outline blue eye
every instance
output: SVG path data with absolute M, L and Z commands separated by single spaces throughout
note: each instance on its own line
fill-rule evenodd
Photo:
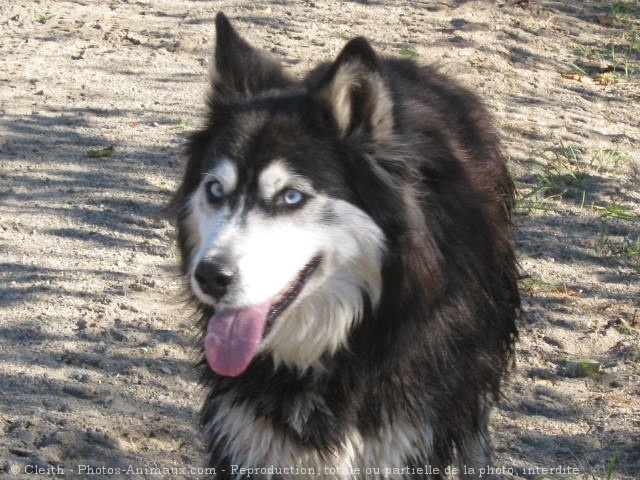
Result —
M 289 206 L 293 206 L 300 205 L 305 199 L 305 195 L 297 190 L 293 189 L 287 189 L 282 192 L 281 196 L 282 200 L 285 204 Z
M 218 202 L 225 198 L 224 187 L 220 181 L 216 180 L 209 182 L 205 185 L 207 196 L 210 202 L 214 203 Z

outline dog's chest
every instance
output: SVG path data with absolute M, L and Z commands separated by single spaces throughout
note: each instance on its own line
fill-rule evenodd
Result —
M 326 407 L 320 398 L 310 398 L 293 404 L 289 412 L 287 429 L 276 425 L 271 419 L 257 414 L 255 408 L 248 404 L 234 404 L 226 399 L 221 401 L 216 415 L 207 427 L 220 439 L 225 439 L 221 449 L 225 456 L 234 460 L 240 468 L 255 469 L 253 478 L 270 479 L 290 479 L 299 478 L 303 467 L 307 475 L 313 474 L 316 478 L 339 480 L 383 478 L 385 470 L 406 467 L 408 459 L 427 456 L 431 450 L 432 433 L 428 425 L 413 425 L 404 419 L 399 419 L 378 429 L 374 434 L 363 434 L 354 425 L 340 425 L 336 433 L 340 443 L 336 446 L 327 448 L 314 448 L 301 439 L 309 435 L 305 430 L 309 416 Z

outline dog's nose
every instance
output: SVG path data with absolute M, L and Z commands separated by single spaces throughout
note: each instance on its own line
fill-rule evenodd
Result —
M 194 272 L 194 277 L 203 292 L 217 300 L 223 297 L 227 292 L 235 277 L 235 272 L 224 259 L 215 258 L 205 259 L 199 262 Z

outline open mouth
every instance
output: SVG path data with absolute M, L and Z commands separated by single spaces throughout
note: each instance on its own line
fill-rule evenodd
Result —
M 307 281 L 313 274 L 322 261 L 322 255 L 317 255 L 310 260 L 307 264 L 300 272 L 294 281 L 284 290 L 277 296 L 275 301 L 272 305 L 267 316 L 267 330 L 271 327 L 275 321 L 293 302 L 297 298 Z
M 209 366 L 218 374 L 226 376 L 237 376 L 244 372 L 256 354 L 263 339 L 278 317 L 293 303 L 322 261 L 322 255 L 317 255 L 308 262 L 290 284 L 273 299 L 267 301 L 260 305 L 236 309 L 226 309 L 215 314 L 208 319 L 207 332 L 204 343 L 204 353 Z

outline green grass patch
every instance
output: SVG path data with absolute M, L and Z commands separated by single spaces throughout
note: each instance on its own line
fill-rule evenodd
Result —
M 97 149 L 91 149 L 86 151 L 86 156 L 90 158 L 102 158 L 110 156 L 115 152 L 115 148 L 113 146 L 109 146 L 109 147 Z
M 602 233 L 596 245 L 595 249 L 597 254 L 602 257 L 617 257 L 628 263 L 628 265 L 640 273 L 640 236 L 634 239 L 607 235 Z
M 558 150 L 542 152 L 541 156 L 545 161 L 544 165 L 541 170 L 537 175 L 542 187 L 541 192 L 546 196 L 559 196 L 563 198 L 569 198 L 580 199 L 583 205 L 586 193 L 585 175 L 582 171 L 578 157 L 578 151 L 572 147 L 562 144 Z
M 556 292 L 558 288 L 555 284 L 546 281 L 542 279 L 539 275 L 535 274 L 526 274 L 521 277 L 518 281 L 519 289 L 523 292 L 531 294 L 543 292 L 549 293 Z
M 580 202 L 580 208 L 584 206 L 587 193 L 583 163 L 580 159 L 579 151 L 574 147 L 561 144 L 559 148 L 540 152 L 542 161 L 536 174 L 537 184 L 527 192 L 519 194 L 516 204 L 516 213 L 523 214 L 530 214 L 534 211 L 549 211 L 554 209 L 548 204 L 550 200 L 559 199 L 572 199 Z
M 616 451 L 610 458 L 607 467 L 607 480 L 613 480 L 615 471 L 618 461 L 618 456 Z
M 411 57 L 415 57 L 419 56 L 419 53 L 415 49 L 410 47 L 406 47 L 399 50 L 399 54 L 402 55 Z
M 554 197 L 550 196 L 542 196 L 541 193 L 545 188 L 544 186 L 538 186 L 525 193 L 518 192 L 515 208 L 516 214 L 523 215 L 530 215 L 536 211 L 543 211 L 541 212 L 553 211 L 553 207 L 547 203 Z
M 55 15 L 53 14 L 35 14 L 35 17 L 36 21 L 42 24 L 44 24 L 49 20 L 55 17 Z
M 589 47 L 578 45 L 572 49 L 577 58 L 574 62 L 569 63 L 570 67 L 583 75 L 591 77 L 597 83 L 608 84 L 614 81 L 624 80 L 628 81 L 640 73 L 640 17 L 640 8 L 636 5 L 631 7 L 626 4 L 620 4 L 617 9 L 607 10 L 607 18 L 616 19 L 618 24 L 622 23 L 626 28 L 612 28 L 609 41 Z M 635 12 L 635 19 L 631 17 L 628 12 Z M 622 18 L 628 18 L 628 21 L 623 21 Z
M 629 211 L 629 209 L 619 204 L 609 204 L 611 205 L 602 206 L 594 205 L 592 208 L 600 213 L 600 216 L 604 218 L 609 217 L 627 221 L 634 222 L 640 221 L 640 215 L 635 214 Z
M 629 155 L 624 152 L 614 149 L 600 148 L 594 152 L 589 163 L 589 167 L 597 172 L 604 171 L 617 171 L 630 160 Z
M 614 4 L 611 8 L 611 13 L 613 17 L 622 22 L 626 24 L 633 25 L 638 23 L 638 20 L 633 18 L 632 14 L 640 12 L 640 2 L 637 0 L 630 1 L 619 1 Z

